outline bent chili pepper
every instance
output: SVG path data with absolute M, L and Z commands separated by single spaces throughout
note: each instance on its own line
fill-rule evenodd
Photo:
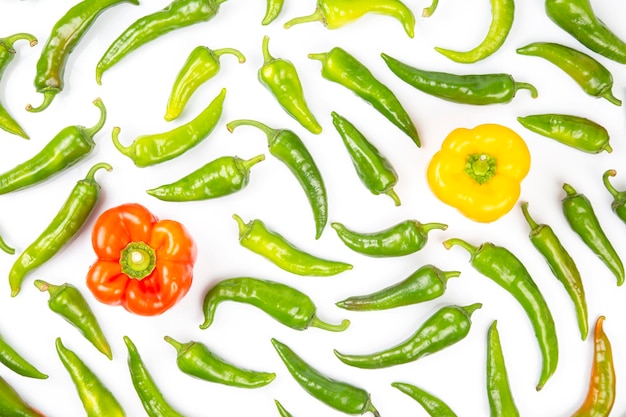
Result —
M 45 415 L 28 404 L 21 396 L 4 378 L 0 376 L 0 415 L 4 416 L 27 417 L 45 417 Z
M 38 370 L 31 362 L 26 359 L 18 352 L 0 335 L 0 362 L 13 371 L 18 374 L 26 377 L 38 379 L 47 379 L 48 375 Z
M 218 306 L 223 302 L 228 301 L 244 303 L 258 308 L 282 324 L 295 330 L 303 330 L 313 327 L 331 331 L 345 331 L 351 322 L 344 320 L 339 324 L 331 324 L 320 320 L 316 313 L 317 307 L 308 295 L 288 285 L 273 281 L 247 277 L 237 277 L 222 280 L 209 289 L 204 297 L 202 307 L 205 321 L 200 325 L 200 329 L 207 329 L 212 323 Z
M 452 238 L 443 242 L 444 248 L 449 249 L 457 244 L 469 252 L 471 265 L 479 272 L 497 284 L 514 297 L 527 314 L 535 333 L 542 356 L 542 366 L 540 377 L 536 389 L 541 390 L 557 368 L 559 350 L 557 336 L 553 317 L 543 295 L 523 263 L 510 251 L 506 248 L 489 242 L 482 243 L 478 248 L 458 238 Z
M 410 116 L 394 93 L 383 83 L 363 64 L 355 57 L 340 47 L 334 47 L 327 53 L 314 53 L 307 55 L 311 59 L 319 60 L 322 64 L 321 77 L 345 87 L 367 102 L 397 127 L 412 139 L 419 148 L 421 143 L 417 130 Z
M 336 380 L 325 375 L 313 367 L 297 354 L 288 346 L 272 337 L 271 341 L 279 356 L 296 382 L 308 393 L 317 399 L 330 407 L 347 414 L 354 415 L 362 415 L 369 412 L 376 417 L 380 417 L 379 413 L 371 402 L 370 394 L 362 388 L 354 386 L 346 382 Z
M 272 382 L 276 377 L 275 373 L 255 371 L 244 369 L 234 365 L 226 361 L 212 351 L 205 345 L 196 341 L 190 341 L 185 343 L 179 342 L 169 336 L 165 336 L 164 340 L 174 347 L 177 353 L 176 362 L 179 369 L 183 372 L 196 378 L 225 385 L 243 388 L 255 388 L 262 387 Z
M 613 198 L 611 205 L 612 210 L 622 221 L 626 223 L 626 191 L 619 191 L 611 184 L 609 180 L 609 176 L 614 177 L 617 173 L 617 171 L 613 169 L 608 169 L 610 170 L 605 171 L 602 178 L 604 184 L 606 188 Z
M 79 180 L 73 188 L 63 205 L 43 232 L 21 253 L 9 272 L 9 282 L 11 290 L 11 296 L 15 297 L 19 292 L 26 275 L 42 265 L 49 260 L 71 241 L 87 221 L 100 196 L 100 186 L 95 179 L 96 172 L 103 168 L 109 171 L 113 168 L 108 163 L 97 163 L 89 170 L 84 179 Z
M 454 413 L 451 408 L 440 399 L 432 394 L 412 384 L 399 382 L 395 382 L 390 385 L 406 394 L 418 402 L 431 417 L 457 417 L 457 414 Z
M 193 269 L 197 256 L 196 244 L 184 225 L 174 220 L 160 220 L 142 205 L 129 203 L 114 207 L 105 211 L 97 218 L 92 231 L 92 245 L 97 258 L 88 271 L 86 279 L 87 286 L 98 301 L 112 305 L 121 305 L 128 311 L 139 315 L 152 316 L 161 314 L 175 305 L 188 291 L 193 281 Z
M 222 89 L 220 93 L 213 99 L 211 103 L 192 120 L 169 131 L 154 134 L 142 135 L 134 139 L 131 145 L 125 146 L 120 143 L 119 138 L 120 127 L 114 127 L 112 133 L 112 139 L 117 151 L 130 158 L 137 167 L 151 166 L 171 160 L 181 155 L 196 146 L 209 136 L 217 124 L 221 116 L 226 93 L 226 89 Z
M 261 22 L 263 26 L 268 25 L 274 21 L 280 14 L 282 10 L 284 4 L 284 0 L 266 0 L 266 11 L 264 16 Z
M 491 417 L 518 417 L 519 413 L 510 388 L 507 371 L 496 321 L 495 319 L 488 329 L 487 342 L 486 375 L 486 385 Z

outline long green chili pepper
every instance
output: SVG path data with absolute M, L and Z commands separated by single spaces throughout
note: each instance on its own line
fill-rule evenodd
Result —
M 112 170 L 111 165 L 104 163 L 96 163 L 88 172 L 84 179 L 79 180 L 70 193 L 63 205 L 46 228 L 20 255 L 9 272 L 9 282 L 11 290 L 11 296 L 15 297 L 19 292 L 23 281 L 27 274 L 44 264 L 56 254 L 75 236 L 85 223 L 93 210 L 100 194 L 100 186 L 95 179 L 95 173 L 101 169 Z
M 573 259 L 562 244 L 552 228 L 546 224 L 539 224 L 529 215 L 527 202 L 523 202 L 521 206 L 523 214 L 530 228 L 529 238 L 536 249 L 544 258 L 556 278 L 562 283 L 574 305 L 579 328 L 582 340 L 586 339 L 588 332 L 588 317 L 587 306 L 584 288 L 580 273 Z
M 97 98 L 93 103 L 100 111 L 100 118 L 94 126 L 89 128 L 79 125 L 65 127 L 60 131 L 34 156 L 0 175 L 0 194 L 4 194 L 34 185 L 47 179 L 76 164 L 92 152 L 96 144 L 93 139 L 94 135 L 100 131 L 106 120 L 106 109 L 101 99 Z
M 164 117 L 166 121 L 171 121 L 179 117 L 183 111 L 191 97 L 198 88 L 212 78 L 216 76 L 221 67 L 220 61 L 220 57 L 226 54 L 234 55 L 240 64 L 246 61 L 244 54 L 235 49 L 231 48 L 224 48 L 212 50 L 204 46 L 198 46 L 193 49 L 180 69 L 174 82 L 168 100 Z
M 578 193 L 570 184 L 564 183 L 563 188 L 567 195 L 562 199 L 562 208 L 566 219 L 573 231 L 577 234 L 593 253 L 597 255 L 616 277 L 618 287 L 624 283 L 625 275 L 623 263 L 621 259 L 603 229 L 589 199 L 583 194 Z
M 284 0 L 266 0 L 266 11 L 264 16 L 261 22 L 263 26 L 264 25 L 268 25 L 274 21 L 280 14 L 282 10 L 284 4 Z
M 84 408 L 88 417 L 122 417 L 126 416 L 124 409 L 112 393 L 99 378 L 83 361 L 76 353 L 64 346 L 60 338 L 57 338 L 55 344 L 58 355 L 69 374 L 76 388 Z
M 153 379 L 136 346 L 128 336 L 124 336 L 123 339 L 128 351 L 128 358 L 127 362 L 132 382 L 136 392 L 141 402 L 144 409 L 149 417 L 182 417 L 182 415 L 172 407 L 163 395 Z
M 536 389 L 541 390 L 557 368 L 559 350 L 554 320 L 551 312 L 542 294 L 523 263 L 511 252 L 507 248 L 488 242 L 482 243 L 478 248 L 458 238 L 452 238 L 443 242 L 445 248 L 449 249 L 457 244 L 469 252 L 471 265 L 479 272 L 496 283 L 515 298 L 528 316 L 536 336 L 542 356 L 542 364 L 540 376 Z
M 482 307 L 481 302 L 466 306 L 448 305 L 440 308 L 433 314 L 410 336 L 398 344 L 373 353 L 363 354 L 345 354 L 334 350 L 335 355 L 345 364 L 364 369 L 377 369 L 409 363 L 442 350 L 459 342 L 467 336 L 471 327 L 471 317 L 474 311 Z
M 174 201 L 178 202 L 203 200 L 220 197 L 234 193 L 246 187 L 249 182 L 250 170 L 253 166 L 265 159 L 265 155 L 261 154 L 246 160 L 233 156 L 225 156 L 215 159 L 177 180 L 171 183 L 147 190 L 148 194 L 164 201 Z
M 320 21 L 327 29 L 337 29 L 355 21 L 367 14 L 380 14 L 392 17 L 399 21 L 402 25 L 406 33 L 410 38 L 414 38 L 415 19 L 414 15 L 410 8 L 399 0 L 385 0 L 373 2 L 368 0 L 317 0 L 317 5 L 315 10 L 311 15 L 293 18 L 284 24 L 284 28 L 287 29 L 297 24 Z
M 0 376 L 0 415 L 10 417 L 45 417 L 43 413 L 35 409 L 23 399 L 20 395 L 4 378 Z
M 104 0 L 100 1 L 82 0 L 67 11 L 55 24 L 37 62 L 37 70 L 34 82 L 36 91 L 43 94 L 43 103 L 36 108 L 29 104 L 25 108 L 31 112 L 39 112 L 45 110 L 53 100 L 64 88 L 64 76 L 66 64 L 70 55 L 99 16 L 106 10 L 123 2 L 129 2 L 135 5 L 139 4 L 139 0 Z
M 614 105 L 620 106 L 623 102 L 615 97 L 612 91 L 613 85 L 613 77 L 610 71 L 596 59 L 587 54 L 567 46 L 550 42 L 535 42 L 517 49 L 517 53 L 524 55 L 540 57 L 545 59 L 555 65 L 562 70 L 574 80 L 583 90 L 588 95 L 599 98 L 604 98 Z
M 486 377 L 486 385 L 491 417 L 519 417 L 519 412 L 515 403 L 510 387 L 503 353 L 496 320 L 494 320 L 488 329 L 487 342 Z
M 100 85 L 103 73 L 109 69 L 133 51 L 153 40 L 175 30 L 199 23 L 208 21 L 218 14 L 220 6 L 227 0 L 174 0 L 166 7 L 158 11 L 140 18 L 134 22 L 118 36 L 108 48 L 98 62 L 96 68 L 96 81 Z
M 25 40 L 29 42 L 31 47 L 35 46 L 38 42 L 36 37 L 27 33 L 17 33 L 7 37 L 0 38 L 0 78 L 17 53 L 13 47 L 14 43 L 20 40 Z M 0 128 L 8 132 L 19 136 L 25 139 L 29 139 L 29 135 L 24 130 L 21 126 L 10 114 L 2 104 L 0 104 Z
M 110 359 L 112 359 L 112 354 L 110 346 L 98 321 L 87 301 L 78 288 L 69 283 L 65 283 L 61 285 L 55 285 L 38 279 L 33 283 L 40 291 L 49 293 L 48 305 L 51 310 L 60 315 L 67 321 L 79 330 L 84 337 L 95 347 L 102 353 Z
M 457 417 L 457 414 L 454 413 L 451 408 L 440 399 L 432 394 L 412 384 L 399 382 L 395 382 L 390 385 L 396 388 L 409 396 L 418 402 L 431 417 Z
M 382 57 L 389 68 L 398 78 L 415 88 L 425 93 L 451 102 L 475 105 L 485 105 L 505 103 L 512 101 L 519 89 L 526 89 L 530 91 L 531 97 L 536 98 L 538 94 L 536 88 L 528 83 L 515 81 L 511 75 L 503 73 L 475 74 L 457 74 L 419 69 L 402 62 L 382 52 Z
M 389 88 L 373 75 L 369 69 L 352 55 L 340 47 L 335 47 L 326 53 L 316 53 L 308 54 L 309 58 L 321 61 L 322 65 L 321 73 L 323 78 L 342 85 L 370 104 L 379 112 L 413 140 L 419 148 L 421 143 L 417 130 L 411 118 L 397 97 Z
M 283 417 L 293 417 L 291 413 L 289 413 L 279 401 L 275 399 L 275 404 L 279 413 L 280 416 Z
M 165 336 L 163 339 L 175 348 L 177 355 L 176 362 L 179 369 L 183 372 L 189 375 L 203 380 L 241 388 L 255 388 L 262 387 L 272 382 L 276 377 L 275 373 L 262 372 L 244 369 L 229 363 L 213 352 L 205 345 L 197 341 L 190 341 L 185 343 L 179 342 L 169 336 Z
M 282 269 L 297 275 L 308 276 L 332 276 L 353 268 L 352 265 L 343 262 L 325 259 L 306 252 L 298 248 L 278 233 L 267 228 L 264 222 L 259 219 L 254 219 L 247 223 L 235 213 L 232 218 L 237 222 L 239 230 L 239 241 L 242 246 L 259 255 L 264 257 Z
M 604 184 L 606 188 L 613 198 L 611 205 L 612 211 L 617 215 L 619 219 L 626 223 L 626 191 L 619 191 L 611 184 L 609 180 L 609 176 L 614 177 L 617 173 L 617 171 L 613 169 L 608 169 L 610 170 L 605 171 L 602 178 Z
M 0 363 L 4 364 L 8 368 L 20 375 L 31 378 L 40 379 L 47 379 L 48 375 L 40 371 L 30 362 L 26 359 L 18 352 L 0 335 Z
M 256 127 L 266 134 L 269 152 L 273 156 L 285 164 L 298 181 L 305 193 L 313 213 L 315 225 L 315 236 L 318 240 L 327 224 L 328 214 L 328 204 L 325 183 L 313 157 L 304 143 L 296 133 L 287 129 L 274 129 L 260 122 L 246 119 L 242 119 L 229 122 L 226 127 L 231 133 L 239 126 L 245 125 Z
M 345 146 L 350 156 L 353 165 L 361 181 L 371 193 L 375 195 L 386 194 L 392 198 L 397 207 L 401 204 L 400 199 L 393 188 L 398 183 L 398 178 L 397 173 L 391 164 L 369 140 L 349 121 L 344 117 L 333 111 L 331 113 L 333 124 L 340 135 Z
M 376 417 L 380 417 L 379 413 L 371 402 L 370 394 L 362 388 L 354 386 L 345 382 L 336 380 L 325 375 L 313 367 L 297 354 L 288 346 L 272 337 L 272 343 L 283 362 L 292 376 L 303 389 L 315 398 L 327 405 L 337 410 L 347 414 L 356 415 L 361 415 L 367 413 L 371 413 Z
M 360 311 L 383 310 L 430 301 L 443 295 L 446 289 L 448 279 L 460 276 L 460 271 L 444 271 L 433 265 L 427 264 L 419 268 L 403 280 L 384 288 L 369 294 L 349 297 L 336 303 L 337 306 L 348 310 Z
M 206 329 L 212 324 L 217 307 L 224 301 L 230 301 L 248 304 L 258 308 L 282 324 L 295 330 L 304 330 L 311 327 L 332 331 L 342 331 L 347 329 L 350 323 L 347 319 L 338 324 L 331 324 L 320 320 L 316 314 L 317 309 L 314 303 L 308 295 L 294 288 L 282 283 L 250 277 L 237 277 L 220 281 L 206 292 L 203 301 L 204 322 L 200 325 L 200 329 Z
M 595 52 L 609 59 L 622 64 L 626 63 L 626 43 L 621 39 L 603 22 L 596 16 L 589 0 L 545 0 L 545 10 L 548 17 L 558 26 L 590 50 Z
M 474 63 L 490 56 L 499 50 L 507 38 L 513 25 L 515 10 L 515 5 L 514 0 L 491 0 L 491 7 L 492 19 L 486 36 L 481 43 L 472 49 L 467 51 L 456 51 L 435 46 L 435 50 L 454 61 L 461 63 Z
M 169 131 L 154 134 L 142 135 L 134 139 L 131 145 L 125 146 L 120 143 L 119 138 L 120 127 L 114 127 L 112 133 L 112 140 L 119 152 L 131 159 L 137 167 L 151 166 L 168 161 L 188 151 L 206 139 L 214 129 L 221 116 L 227 89 L 223 88 L 207 107 L 203 110 L 192 120 Z

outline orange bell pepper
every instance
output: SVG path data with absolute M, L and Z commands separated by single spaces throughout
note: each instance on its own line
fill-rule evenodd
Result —
M 179 301 L 188 291 L 192 283 L 194 266 L 197 256 L 197 249 L 194 241 L 186 229 L 181 223 L 171 220 L 159 220 L 146 208 L 138 204 L 124 204 L 105 211 L 99 216 L 94 225 L 92 233 L 92 245 L 98 259 L 90 268 L 86 279 L 88 287 L 96 299 L 103 303 L 113 305 L 121 305 L 129 311 L 139 315 L 151 316 L 163 313 Z

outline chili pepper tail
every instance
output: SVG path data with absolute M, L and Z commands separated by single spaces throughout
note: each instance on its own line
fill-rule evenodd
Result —
M 38 107 L 34 107 L 30 104 L 26 104 L 26 110 L 35 113 L 40 112 L 48 108 L 56 96 L 59 92 L 58 88 L 53 90 L 43 91 L 43 101 Z

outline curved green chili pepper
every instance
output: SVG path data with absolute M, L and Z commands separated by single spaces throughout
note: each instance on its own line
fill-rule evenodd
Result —
M 529 235 L 531 242 L 546 261 L 555 277 L 562 283 L 575 307 L 578 324 L 582 340 L 586 339 L 588 332 L 588 316 L 586 300 L 584 289 L 580 273 L 573 259 L 563 246 L 551 227 L 546 224 L 539 224 L 529 215 L 527 202 L 523 202 L 521 206 L 523 214 L 531 229 Z
M 614 105 L 621 106 L 622 102 L 614 96 L 612 91 L 613 85 L 613 77 L 610 71 L 602 64 L 594 58 L 587 54 L 570 47 L 550 42 L 535 42 L 517 49 L 517 53 L 524 55 L 541 57 L 547 60 L 561 69 L 575 81 L 588 95 L 599 98 L 604 98 Z
M 311 327 L 315 327 L 331 331 L 345 331 L 351 322 L 344 320 L 339 324 L 330 324 L 319 319 L 316 314 L 317 308 L 309 296 L 294 288 L 284 284 L 268 280 L 246 277 L 237 277 L 223 280 L 214 285 L 204 296 L 203 304 L 204 322 L 200 325 L 200 329 L 206 329 L 212 324 L 217 307 L 224 301 L 230 301 L 249 304 L 260 309 L 282 324 L 295 330 L 304 330 Z
M 423 9 L 422 12 L 422 17 L 428 17 L 432 16 L 435 12 L 438 6 L 438 0 L 431 0 L 431 4 Z
M 0 376 L 0 415 L 10 417 L 45 417 L 43 413 L 35 409 L 23 399 L 20 395 L 4 378 Z
M 624 284 L 625 274 L 623 264 L 618 254 L 602 228 L 591 203 L 587 197 L 583 194 L 578 193 L 570 184 L 564 183 L 563 188 L 567 195 L 562 199 L 562 209 L 568 223 L 572 229 L 582 240 L 600 259 L 611 271 L 617 279 L 617 286 Z
M 171 121 L 179 117 L 187 104 L 190 98 L 199 87 L 217 74 L 221 68 L 220 61 L 221 55 L 230 54 L 238 58 L 239 63 L 244 63 L 246 59 L 244 55 L 236 49 L 230 48 L 224 48 L 212 50 L 204 46 L 197 46 L 190 53 L 178 73 L 169 96 L 164 117 L 166 121 Z
M 275 404 L 279 413 L 280 416 L 283 417 L 293 417 L 291 413 L 289 413 L 279 401 L 275 399 Z
M 305 193 L 312 210 L 315 224 L 315 236 L 318 240 L 327 224 L 328 214 L 328 207 L 326 189 L 322 176 L 311 154 L 302 140 L 293 131 L 286 129 L 273 129 L 262 123 L 251 120 L 243 119 L 230 122 L 226 125 L 228 130 L 232 133 L 237 126 L 246 125 L 255 127 L 266 133 L 269 153 L 285 164 L 298 181 Z
M 139 4 L 139 0 L 104 0 L 100 1 L 82 0 L 67 11 L 55 24 L 37 62 L 37 71 L 34 83 L 36 91 L 43 94 L 43 103 L 37 107 L 28 104 L 25 109 L 31 112 L 39 112 L 45 110 L 53 100 L 64 88 L 64 76 L 66 64 L 70 55 L 101 13 L 111 7 L 124 2 L 129 2 L 135 5 Z
M 367 102 L 413 140 L 419 148 L 421 144 L 417 130 L 411 118 L 394 93 L 384 84 L 375 77 L 370 70 L 353 56 L 340 47 L 335 47 L 326 53 L 313 53 L 308 55 L 309 58 L 321 61 L 322 65 L 322 76 L 328 80 L 339 84 L 347 88 Z
M 48 305 L 51 310 L 60 315 L 67 321 L 79 330 L 84 337 L 95 347 L 102 353 L 110 359 L 112 359 L 112 354 L 110 346 L 98 322 L 96 317 L 88 303 L 78 288 L 68 283 L 60 285 L 55 285 L 38 279 L 33 283 L 40 291 L 49 293 Z
M 391 386 L 410 396 L 420 404 L 431 417 L 457 417 L 457 414 L 454 413 L 451 408 L 440 399 L 416 386 L 411 384 L 398 382 L 393 382 Z
M 382 310 L 415 304 L 435 299 L 443 295 L 446 289 L 448 279 L 460 276 L 460 271 L 444 271 L 430 264 L 427 264 L 419 268 L 406 278 L 399 282 L 369 294 L 349 297 L 336 303 L 338 307 L 350 310 L 361 311 Z
M 4 364 L 8 368 L 20 375 L 31 378 L 40 379 L 47 379 L 48 375 L 43 373 L 27 360 L 10 345 L 7 342 L 1 335 L 0 337 L 0 363 Z
M 265 159 L 265 155 L 261 154 L 247 160 L 242 159 L 236 156 L 227 156 L 219 157 L 177 180 L 171 183 L 147 190 L 148 194 L 164 201 L 174 201 L 179 202 L 204 200 L 229 195 L 246 187 L 249 181 L 250 168 Z
M 612 210 L 622 221 L 626 223 L 626 191 L 618 191 L 610 182 L 608 178 L 609 176 L 614 177 L 617 173 L 615 169 L 610 169 L 605 171 L 603 175 L 603 182 L 606 188 L 609 192 L 613 198 L 611 205 Z
M 482 307 L 481 302 L 466 306 L 451 305 L 442 307 L 433 314 L 409 337 L 398 344 L 374 353 L 357 355 L 344 354 L 334 350 L 335 355 L 345 364 L 364 369 L 376 369 L 399 365 L 415 361 L 423 357 L 440 351 L 464 339 L 470 331 L 471 325 L 471 317 L 474 311 Z
M 280 14 L 282 10 L 284 4 L 284 0 L 266 0 L 266 11 L 261 23 L 264 25 L 268 25 L 274 21 Z
M 327 29 L 336 29 L 353 22 L 370 13 L 386 15 L 397 19 L 402 25 L 406 33 L 410 38 L 414 37 L 415 18 L 413 12 L 402 2 L 398 0 L 386 0 L 373 2 L 368 0 L 317 0 L 317 5 L 315 10 L 311 15 L 293 18 L 284 24 L 284 28 L 287 29 L 297 24 L 320 21 Z
M 345 382 L 333 379 L 323 374 L 306 362 L 289 347 L 276 339 L 272 338 L 271 341 L 277 352 L 290 373 L 299 385 L 307 392 L 315 398 L 329 406 L 344 413 L 354 415 L 361 415 L 370 412 L 376 417 L 381 416 L 371 402 L 370 394 L 365 390 Z
M 502 73 L 484 74 L 454 74 L 450 73 L 424 70 L 408 65 L 382 52 L 382 57 L 392 72 L 403 81 L 415 88 L 430 95 L 452 102 L 465 104 L 482 105 L 505 103 L 512 101 L 518 90 L 523 89 L 529 90 L 532 98 L 536 98 L 538 94 L 536 88 L 530 84 L 516 81 L 511 75 Z
M 96 144 L 93 139 L 94 135 L 99 132 L 104 125 L 106 118 L 106 109 L 101 99 L 97 98 L 93 103 L 100 109 L 100 117 L 97 123 L 89 129 L 79 125 L 65 127 L 58 133 L 34 156 L 0 175 L 0 195 L 31 186 L 47 179 L 76 164 L 92 152 Z
M 174 0 L 166 7 L 158 11 L 140 18 L 135 21 L 116 38 L 100 59 L 96 67 L 96 81 L 100 85 L 103 73 L 112 67 L 122 59 L 135 50 L 149 42 L 174 30 L 190 26 L 194 24 L 208 21 L 217 15 L 221 4 L 227 0 Z
M 490 26 L 486 36 L 480 44 L 468 51 L 458 51 L 437 47 L 435 47 L 435 50 L 454 61 L 461 63 L 474 63 L 490 56 L 499 50 L 504 43 L 513 25 L 515 9 L 514 0 L 491 0 L 491 8 L 492 18 Z
M 45 263 L 61 250 L 78 232 L 85 223 L 96 205 L 100 192 L 100 186 L 95 180 L 95 173 L 101 169 L 112 170 L 111 165 L 104 163 L 98 163 L 91 168 L 84 179 L 78 181 L 70 193 L 64 204 L 46 228 L 20 255 L 9 272 L 9 282 L 11 290 L 11 296 L 15 297 L 20 291 L 22 282 L 27 274 Z
M 494 320 L 488 329 L 487 344 L 486 375 L 487 394 L 490 408 L 490 417 L 518 417 L 519 413 L 510 389 L 507 371 L 503 354 L 496 320 Z
M 584 152 L 595 154 L 605 151 L 608 153 L 612 153 L 612 148 L 609 142 L 610 138 L 607 129 L 595 122 L 586 118 L 578 116 L 562 114 L 547 113 L 543 114 L 530 115 L 516 118 L 522 126 L 534 132 Z
M 443 242 L 445 248 L 448 249 L 455 245 L 459 245 L 470 253 L 470 263 L 479 272 L 496 283 L 515 298 L 528 316 L 535 333 L 542 355 L 542 367 L 540 377 L 536 389 L 540 391 L 556 369 L 558 361 L 558 341 L 553 316 L 542 294 L 523 263 L 511 252 L 504 247 L 495 245 L 490 242 L 486 242 L 477 247 L 457 238 L 452 238 Z
M 72 351 L 64 346 L 60 338 L 57 338 L 55 344 L 58 355 L 71 377 L 88 417 L 124 417 L 126 414 L 121 405 L 111 392 L 91 369 Z
M 354 167 L 361 181 L 373 195 L 385 194 L 389 196 L 393 199 L 396 206 L 401 204 L 400 199 L 393 189 L 398 180 L 397 173 L 391 164 L 380 152 L 354 125 L 342 116 L 333 111 L 331 114 L 333 120 L 333 124 L 340 135 L 345 146 L 351 158 Z
M 165 336 L 164 340 L 174 347 L 177 353 L 177 357 L 176 362 L 179 369 L 183 372 L 193 377 L 208 381 L 241 388 L 256 388 L 264 386 L 272 382 L 276 378 L 276 373 L 271 373 L 249 370 L 238 367 L 226 361 L 213 352 L 205 345 L 196 341 L 192 341 L 184 343 L 179 342 L 169 336 Z
M 225 88 L 213 99 L 211 103 L 192 120 L 169 131 L 154 134 L 144 135 L 135 138 L 131 145 L 123 146 L 119 140 L 120 127 L 114 127 L 112 133 L 112 140 L 117 150 L 132 160 L 137 167 L 145 167 L 168 161 L 186 152 L 197 145 L 209 136 L 217 124 L 221 116 L 226 92 Z

